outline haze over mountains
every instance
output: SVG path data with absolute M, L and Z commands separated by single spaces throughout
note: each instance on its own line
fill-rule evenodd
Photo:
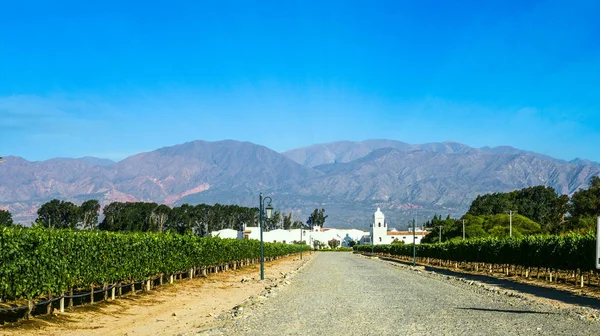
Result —
M 478 194 L 513 190 L 529 186 L 546 185 L 553 187 L 560 193 L 569 194 L 586 185 L 592 175 L 600 175 L 600 164 L 582 159 L 576 159 L 570 162 L 510 147 L 474 148 L 455 142 L 432 143 L 416 145 L 390 140 L 343 141 L 300 148 L 281 153 L 247 142 L 226 140 L 215 142 L 195 141 L 135 155 L 118 162 L 95 158 L 67 159 L 63 158 L 32 162 L 13 156 L 6 157 L 6 162 L 0 165 L 0 207 L 11 211 L 16 221 L 29 222 L 35 219 L 37 207 L 52 198 L 81 202 L 92 198 L 99 199 L 104 204 L 114 201 L 152 201 L 171 205 L 203 203 L 215 203 L 257 206 L 259 190 L 273 197 L 273 206 L 285 212 L 294 211 L 294 217 L 305 220 L 311 210 L 317 207 L 326 209 L 328 226 L 366 228 L 375 207 L 381 207 L 393 227 L 403 228 L 418 208 L 420 221 L 434 213 L 461 216 Z

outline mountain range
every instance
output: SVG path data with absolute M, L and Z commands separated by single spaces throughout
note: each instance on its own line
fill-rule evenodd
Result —
M 280 153 L 259 145 L 231 140 L 214 142 L 195 141 L 134 155 L 118 162 L 90 157 L 76 159 L 62 158 L 33 162 L 14 156 L 5 157 L 6 161 L 0 165 L 0 208 L 10 210 L 16 222 L 28 223 L 35 219 L 37 208 L 46 201 L 55 198 L 80 203 L 88 199 L 98 199 L 104 204 L 114 201 L 152 201 L 172 205 L 206 203 L 236 204 L 257 207 L 259 191 L 272 197 L 275 208 L 285 212 L 294 212 L 294 218 L 304 220 L 314 208 L 325 208 L 328 215 L 326 226 L 367 228 L 375 207 L 381 207 L 392 227 L 403 228 L 416 214 L 420 223 L 433 213 L 461 216 L 478 194 L 509 191 L 535 185 L 546 185 L 555 188 L 559 193 L 568 194 L 586 186 L 591 176 L 600 175 L 600 164 L 584 159 L 576 159 L 570 162 L 507 146 L 475 148 L 455 142 L 432 143 L 415 145 L 393 140 L 367 140 L 360 142 L 342 141 L 300 148 Z

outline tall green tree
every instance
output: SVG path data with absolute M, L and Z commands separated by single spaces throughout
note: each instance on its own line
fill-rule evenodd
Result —
M 13 221 L 12 216 L 10 212 L 6 210 L 0 210 L 0 226 L 11 226 L 13 225 Z
M 430 234 L 423 238 L 423 243 L 435 243 L 440 241 L 440 231 L 441 233 L 441 242 L 451 239 L 460 235 L 462 238 L 462 224 L 459 224 L 459 220 L 453 219 L 448 215 L 444 220 L 441 215 L 435 214 L 433 219 L 425 223 L 425 227 L 429 228 L 431 229 Z
M 506 193 L 496 193 L 478 196 L 472 203 L 467 214 L 474 216 L 485 216 L 501 214 L 511 210 L 540 224 L 544 232 L 554 232 L 564 229 L 564 217 L 569 211 L 568 196 L 564 195 L 558 195 L 553 188 L 544 186 L 534 186 Z
M 99 216 L 100 204 L 98 200 L 89 200 L 84 202 L 83 202 L 79 209 L 81 225 L 83 229 L 92 229 L 98 227 L 98 220 Z
M 152 215 L 154 218 L 153 222 L 155 225 L 155 231 L 161 232 L 165 230 L 165 225 L 167 222 L 169 218 L 169 216 L 171 212 L 171 208 L 166 205 L 162 204 L 160 205 L 159 205 L 153 210 Z
M 267 223 L 266 230 L 271 230 L 279 228 L 283 227 L 282 226 L 282 216 L 280 211 L 274 210 L 276 211 L 273 211 L 271 219 L 262 218 Z
M 53 228 L 76 228 L 80 216 L 79 213 L 79 207 L 71 202 L 65 201 L 61 201 L 54 199 L 40 206 L 37 212 L 38 216 L 36 222 L 44 227 Z
M 546 223 L 543 228 L 547 232 L 554 234 L 558 234 L 566 232 L 568 230 L 568 226 L 566 224 L 566 216 L 570 213 L 571 207 L 570 200 L 569 196 L 565 195 L 560 195 L 555 201 L 554 210 Z
M 311 227 L 315 226 L 319 226 L 323 229 L 325 221 L 328 216 L 329 215 L 325 215 L 325 209 L 321 208 L 323 209 L 316 209 L 312 212 L 307 221 L 307 224 Z
M 195 207 L 188 204 L 183 204 L 182 206 L 173 208 L 168 221 L 169 225 L 168 226 L 171 231 L 176 232 L 180 234 L 189 234 L 194 232 L 196 221 L 196 211 Z
M 478 216 L 491 215 L 506 212 L 504 211 L 510 210 L 513 206 L 510 194 L 508 193 L 491 193 L 493 194 L 478 195 L 476 199 L 472 203 L 467 213 L 474 216 Z
M 544 186 L 535 186 L 516 191 L 510 194 L 514 208 L 508 210 L 515 210 L 520 214 L 530 219 L 535 222 L 539 223 L 546 232 L 550 231 L 549 228 L 555 221 L 559 220 L 565 214 L 564 210 L 559 205 L 561 198 L 553 188 Z
M 241 207 L 236 205 L 223 205 L 219 204 L 211 205 L 202 204 L 194 206 L 187 204 L 172 208 L 154 203 L 139 202 L 129 203 L 114 202 L 104 207 L 104 219 L 98 227 L 103 230 L 116 231 L 169 231 L 184 234 L 192 234 L 204 236 L 211 232 L 227 228 L 236 230 L 240 230 L 245 226 L 256 226 L 258 221 L 258 208 Z
M 296 229 L 305 228 L 309 225 L 305 225 L 302 221 L 298 220 L 295 220 L 290 227 L 290 229 Z
M 588 189 L 581 189 L 574 193 L 571 198 L 570 209 L 571 218 L 569 219 L 568 226 L 569 230 L 585 230 L 593 228 L 596 222 L 596 218 L 600 215 L 600 177 L 594 175 L 590 180 Z
M 125 203 L 117 202 L 113 202 L 103 207 L 104 220 L 99 224 L 99 229 L 109 231 L 125 231 L 124 224 L 121 220 L 121 213 L 125 207 Z
M 289 213 L 289 214 L 284 216 L 283 221 L 283 229 L 288 230 L 291 228 L 292 224 L 292 217 L 293 213 Z

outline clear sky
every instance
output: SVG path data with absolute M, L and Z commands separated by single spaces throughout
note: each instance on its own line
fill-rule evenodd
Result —
M 17 155 L 33 160 L 61 157 L 99 156 L 118 160 L 135 153 L 198 139 L 207 140 L 235 139 L 254 142 L 281 151 L 322 142 L 384 138 L 416 143 L 452 140 L 476 147 L 508 145 L 565 159 L 580 157 L 600 161 L 600 1 L 527 1 L 523 0 L 473 1 L 257 1 L 45 1 L 5 1 L 0 12 L 0 155 Z

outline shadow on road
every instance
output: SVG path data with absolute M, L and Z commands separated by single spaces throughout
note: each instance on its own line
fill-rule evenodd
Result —
M 502 279 L 484 275 L 467 274 L 426 265 L 419 265 L 427 271 L 450 276 L 467 280 L 480 282 L 492 286 L 498 287 L 499 289 L 512 290 L 536 296 L 569 304 L 584 306 L 596 309 L 600 309 L 600 300 L 595 298 L 580 296 L 568 291 L 555 288 L 548 288 L 516 282 L 506 279 Z M 379 259 L 407 265 L 413 265 L 411 263 L 389 258 L 383 257 Z
M 506 313 L 525 314 L 537 314 L 548 315 L 553 314 L 555 313 L 547 312 L 528 311 L 514 310 L 507 310 L 497 309 L 477 308 L 466 308 L 458 307 L 453 309 L 464 310 L 482 311 L 489 312 L 502 312 Z

